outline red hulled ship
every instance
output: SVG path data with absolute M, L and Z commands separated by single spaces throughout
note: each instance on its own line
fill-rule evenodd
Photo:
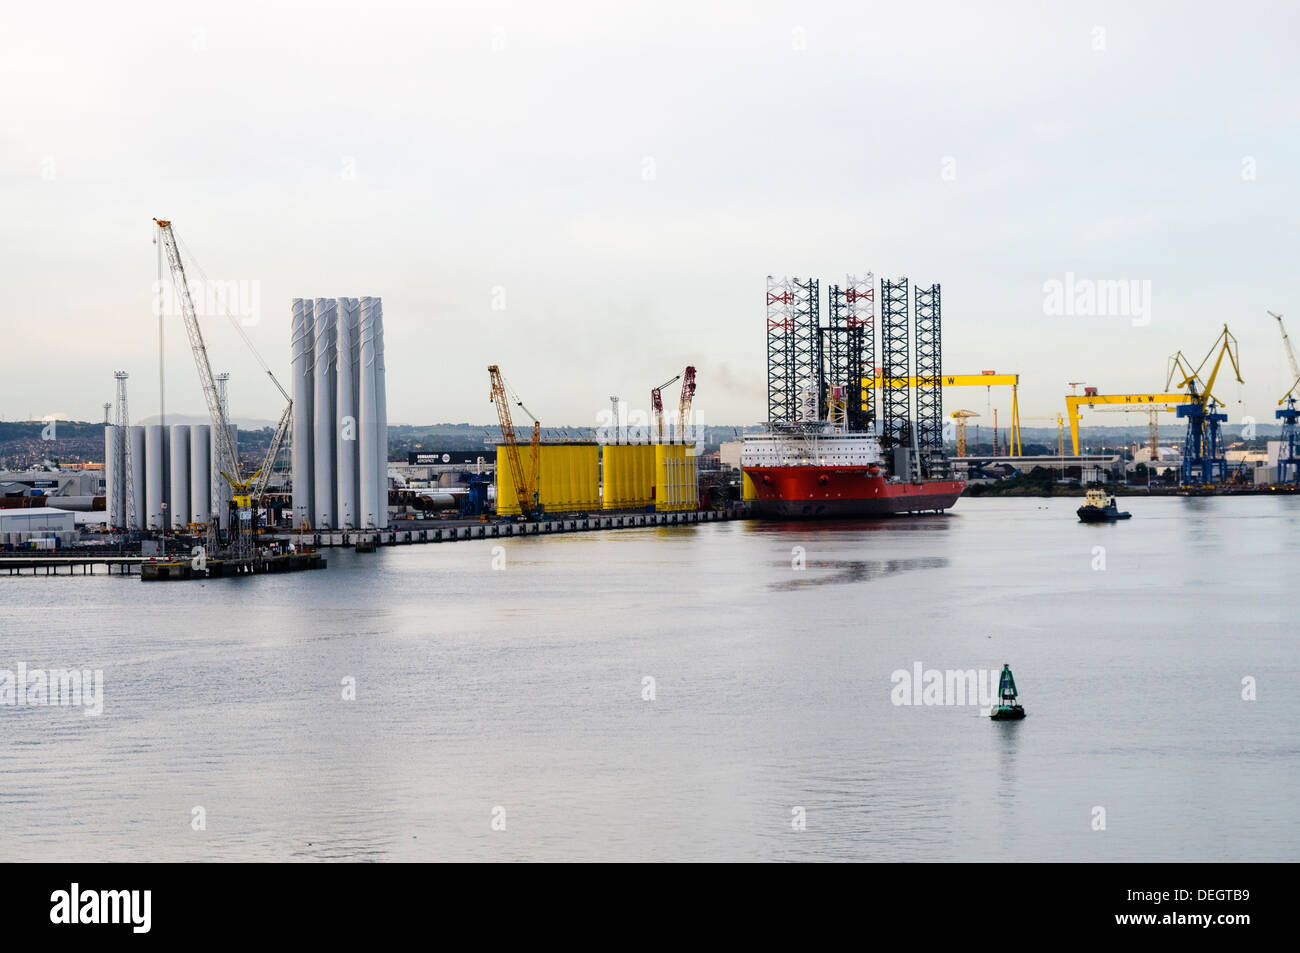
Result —
M 944 479 L 903 479 L 888 472 L 879 438 L 873 433 L 840 433 L 827 425 L 816 430 L 775 431 L 743 438 L 741 465 L 747 480 L 746 493 L 757 516 L 783 518 L 869 517 L 942 511 L 953 506 L 965 487 L 964 481 Z

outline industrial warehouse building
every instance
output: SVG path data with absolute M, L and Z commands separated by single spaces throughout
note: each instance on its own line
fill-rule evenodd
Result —
M 56 537 L 69 543 L 76 532 L 75 513 L 48 507 L 34 507 L 15 509 L 0 509 L 0 544 L 20 544 L 30 539 Z
M 88 500 L 102 493 L 102 475 L 100 470 L 87 466 L 73 468 L 16 470 L 0 470 L 0 496 L 19 496 L 42 495 L 70 500 Z M 68 505 L 66 509 L 78 509 L 78 505 Z M 82 510 L 90 508 L 81 505 Z

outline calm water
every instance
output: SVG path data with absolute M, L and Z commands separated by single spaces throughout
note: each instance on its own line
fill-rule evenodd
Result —
M 131 578 L 0 578 L 1 666 L 103 668 L 106 700 L 101 718 L 53 707 L 0 708 L 6 742 L 0 756 L 0 853 L 13 860 L 829 859 L 878 860 L 1300 860 L 1300 656 L 1295 647 L 1294 579 L 1300 500 L 1130 499 L 1128 524 L 1094 527 L 1074 522 L 1075 500 L 963 500 L 949 517 L 834 525 L 736 523 L 503 541 L 506 569 L 493 570 L 493 541 L 430 545 L 363 555 L 335 551 L 325 573 L 152 586 Z M 993 724 L 974 707 L 892 705 L 891 673 L 918 663 L 937 669 L 997 669 L 1011 662 L 1029 719 Z M 1258 700 L 1241 700 L 1244 677 L 1256 679 Z M 190 827 L 194 807 L 206 809 L 206 831 Z M 344 678 L 356 678 L 356 701 L 342 700 Z M 793 548 L 804 547 L 807 569 L 792 570 Z M 807 829 L 792 830 L 793 808 L 804 808 Z M 1105 831 L 1092 830 L 1095 807 L 1105 808 Z M 645 677 L 654 678 L 655 700 L 642 700 Z M 491 829 L 501 807 L 506 830 Z

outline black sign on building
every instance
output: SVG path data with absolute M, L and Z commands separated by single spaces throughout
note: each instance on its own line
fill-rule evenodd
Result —
M 495 464 L 496 450 L 477 450 L 417 451 L 408 452 L 408 465 L 417 466 L 466 466 L 475 465 L 480 459 L 486 464 Z

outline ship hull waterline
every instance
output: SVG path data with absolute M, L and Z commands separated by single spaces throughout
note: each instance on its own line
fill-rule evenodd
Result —
M 750 502 L 754 514 L 761 517 L 788 519 L 879 517 L 937 512 L 952 508 L 965 488 L 964 480 L 930 480 L 917 483 L 890 483 L 881 475 L 871 475 L 864 467 L 783 467 L 751 467 L 744 470 L 754 486 L 755 498 Z

